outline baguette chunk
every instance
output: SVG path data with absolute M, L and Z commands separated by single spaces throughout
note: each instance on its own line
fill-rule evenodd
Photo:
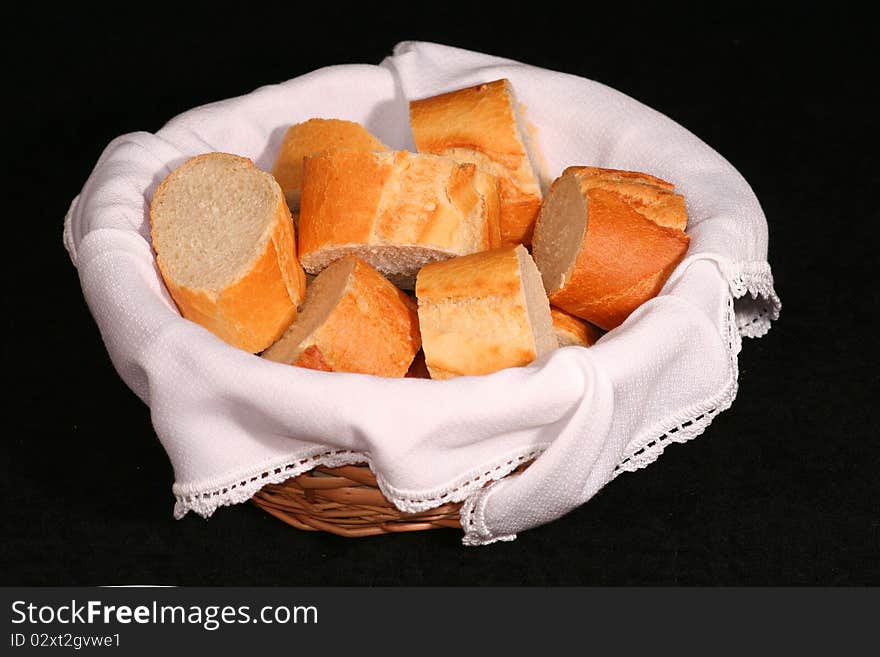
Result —
M 505 78 L 428 98 L 412 101 L 410 105 L 410 121 L 418 151 L 449 156 L 461 162 L 473 163 L 499 178 L 501 238 L 504 244 L 531 243 L 533 228 L 542 200 L 542 178 L 543 162 L 533 137 L 534 128 L 526 123 L 522 106 L 517 102 L 512 85 Z
M 337 150 L 306 157 L 300 220 L 299 247 L 303 267 L 314 275 L 339 258 L 354 254 L 380 271 L 398 286 L 412 290 L 417 272 L 425 264 L 493 248 L 499 241 L 497 180 L 469 164 L 460 164 L 449 158 L 403 151 L 374 153 Z
M 599 333 L 595 327 L 571 314 L 551 306 L 551 314 L 554 331 L 559 347 L 572 346 L 579 346 L 588 347 L 595 343 L 599 337 Z
M 284 192 L 289 207 L 294 214 L 299 211 L 302 187 L 303 167 L 303 159 L 307 156 L 334 149 L 343 149 L 367 152 L 389 150 L 388 147 L 359 124 L 354 122 L 336 119 L 313 118 L 307 121 L 293 125 L 287 129 L 278 151 L 272 172 Z
M 506 247 L 428 265 L 419 272 L 416 288 L 419 317 L 426 363 L 432 379 L 448 379 L 456 376 L 489 374 L 503 368 L 526 365 L 557 347 L 550 314 L 550 308 L 541 283 L 540 275 L 528 252 L 522 245 Z
M 209 153 L 192 158 L 173 171 L 157 188 L 150 206 L 151 233 L 159 270 L 170 293 L 183 316 L 203 326 L 228 343 L 253 353 L 260 352 L 277 339 L 294 320 L 305 293 L 305 275 L 298 261 L 291 217 L 280 188 L 272 176 L 259 170 L 250 159 L 223 153 Z
M 613 329 L 624 321 L 640 304 L 657 295 L 672 271 L 685 256 L 689 243 L 689 236 L 680 230 L 659 225 L 636 210 L 626 197 L 608 189 L 592 185 L 593 176 L 579 167 L 570 167 L 553 183 L 536 224 L 533 253 L 551 304 L 606 330 Z
M 261 355 L 268 360 L 319 370 L 363 373 L 389 377 L 404 377 L 421 345 L 415 303 L 373 268 L 355 256 L 348 256 L 335 262 L 319 274 L 309 286 L 302 312 L 281 339 Z

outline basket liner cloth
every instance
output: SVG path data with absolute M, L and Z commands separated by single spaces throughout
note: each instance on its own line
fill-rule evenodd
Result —
M 419 511 L 460 500 L 464 543 L 472 546 L 516 538 L 516 533 L 549 522 L 584 503 L 618 474 L 651 464 L 669 443 L 686 441 L 702 433 L 716 414 L 730 406 L 737 391 L 737 360 L 741 336 L 763 336 L 780 309 L 767 259 L 767 225 L 761 206 L 744 178 L 721 156 L 674 121 L 615 90 L 589 80 L 475 52 L 424 42 L 403 42 L 379 65 L 336 65 L 235 98 L 193 109 L 173 119 L 155 134 L 140 132 L 120 136 L 107 146 L 65 219 L 64 240 L 113 364 L 126 384 L 149 406 L 155 430 L 174 467 L 175 517 L 192 510 L 206 518 L 219 507 L 245 501 L 265 484 L 281 481 L 320 465 L 368 462 L 384 495 L 403 511 Z M 533 124 L 551 177 L 576 164 L 644 171 L 674 182 L 689 204 L 691 248 L 662 291 L 591 348 L 569 347 L 557 350 L 526 367 L 444 381 L 381 378 L 357 374 L 319 372 L 270 362 L 234 348 L 180 316 L 160 278 L 149 238 L 148 206 L 158 183 L 191 155 L 220 150 L 248 157 L 268 171 L 287 126 L 316 116 L 359 121 L 391 147 L 413 149 L 407 101 L 503 77 L 510 79 Z M 535 459 L 526 471 L 506 477 L 524 461 Z

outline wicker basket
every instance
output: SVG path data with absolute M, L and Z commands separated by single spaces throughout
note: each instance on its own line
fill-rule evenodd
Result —
M 270 484 L 264 487 L 251 498 L 251 502 L 277 518 L 296 528 L 311 531 L 324 531 L 346 537 L 358 537 L 442 528 L 460 528 L 459 513 L 462 503 L 450 503 L 418 513 L 401 512 L 383 495 L 372 472 L 365 463 L 332 468 L 321 466 L 278 484 Z M 533 461 L 527 461 L 516 468 L 511 474 L 523 472 Z
M 321 466 L 278 484 L 269 484 L 256 493 L 251 499 L 254 504 L 295 528 L 312 531 L 325 531 L 347 537 L 355 537 L 443 528 L 460 528 L 459 513 L 461 503 L 450 503 L 418 513 L 401 512 L 383 495 L 371 470 L 365 463 L 333 468 Z M 430 378 L 421 349 L 417 354 L 406 376 L 410 378 Z M 519 465 L 515 472 L 522 471 L 529 463 Z
M 387 500 L 379 489 L 374 475 L 367 465 L 350 465 L 336 468 L 319 467 L 278 484 L 267 485 L 252 497 L 252 502 L 272 515 L 298 529 L 314 531 L 321 530 L 347 537 L 357 537 L 440 528 L 460 528 L 459 515 L 460 503 L 451 503 L 419 513 L 403 513 Z

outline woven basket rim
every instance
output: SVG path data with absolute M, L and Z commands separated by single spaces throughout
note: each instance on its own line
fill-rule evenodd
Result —
M 251 497 L 251 502 L 271 515 L 296 528 L 307 531 L 323 531 L 349 538 L 446 528 L 461 529 L 460 512 L 463 502 L 449 502 L 420 512 L 403 512 L 387 499 L 380 489 L 374 474 L 366 462 L 333 467 L 320 465 L 306 472 L 277 483 L 267 484 Z M 527 460 L 509 474 L 521 473 L 533 462 Z
M 279 483 L 267 484 L 251 497 L 252 503 L 278 519 L 298 529 L 309 531 L 323 531 L 349 538 L 444 528 L 461 528 L 459 514 L 462 503 L 447 503 L 431 509 L 414 513 L 404 512 L 398 509 L 382 494 L 374 475 L 366 463 L 335 467 L 319 466 Z

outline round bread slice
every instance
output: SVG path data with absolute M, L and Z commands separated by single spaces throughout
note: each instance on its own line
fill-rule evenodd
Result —
M 572 346 L 579 346 L 588 347 L 595 343 L 599 336 L 598 329 L 571 314 L 551 306 L 551 315 L 554 331 L 559 347 Z
M 526 123 L 523 108 L 517 101 L 511 84 L 506 78 L 410 102 L 410 122 L 418 151 L 449 156 L 458 161 L 475 164 L 499 179 L 501 239 L 503 244 L 531 243 L 533 227 L 542 202 L 542 177 L 543 163 L 534 139 L 534 128 Z
M 389 150 L 387 146 L 356 122 L 334 119 L 313 118 L 307 121 L 293 125 L 287 129 L 279 149 L 272 172 L 284 192 L 288 205 L 292 212 L 298 212 L 301 195 L 304 157 L 333 149 L 345 149 L 365 152 Z
M 536 223 L 533 254 L 551 304 L 606 330 L 612 329 L 620 324 L 640 305 L 657 294 L 677 264 L 684 258 L 690 239 L 683 231 L 658 225 L 631 207 L 625 197 L 603 188 L 590 186 L 590 177 L 576 167 L 568 168 L 553 184 Z
M 433 379 L 446 379 L 461 375 L 476 375 L 487 374 L 504 368 L 526 365 L 542 355 L 557 348 L 548 302 L 541 283 L 540 275 L 527 250 L 521 245 L 509 246 L 428 265 L 419 272 L 416 287 L 419 319 L 426 364 Z
M 344 255 L 356 255 L 380 271 L 399 287 L 412 290 L 416 274 L 425 264 L 492 248 L 499 243 L 497 182 L 493 177 L 480 171 L 473 164 L 460 164 L 449 158 L 403 151 L 368 153 L 336 149 L 305 158 L 305 164 L 299 228 L 299 251 L 302 264 L 309 273 L 317 273 Z
M 252 353 L 261 351 L 278 339 L 294 319 L 305 292 L 305 276 L 297 258 L 293 225 L 281 189 L 272 176 L 259 170 L 250 159 L 223 153 L 209 153 L 192 158 L 173 171 L 157 188 L 150 206 L 151 235 L 159 269 L 169 291 L 183 316 L 203 326 L 228 343 Z
M 261 355 L 268 360 L 319 370 L 353 372 L 389 377 L 404 377 L 421 345 L 415 303 L 373 268 L 355 256 L 347 256 L 337 261 L 322 271 L 309 286 L 301 313 L 282 338 Z

